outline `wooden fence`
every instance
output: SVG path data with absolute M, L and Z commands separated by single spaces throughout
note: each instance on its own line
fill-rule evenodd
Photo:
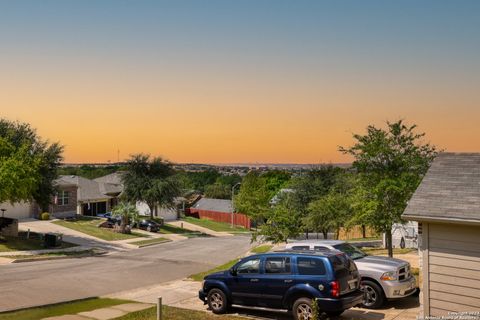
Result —
M 232 214 L 230 213 L 219 212 L 215 211 L 201 210 L 193 208 L 187 208 L 185 211 L 186 216 L 190 216 L 202 219 L 206 219 L 224 223 L 232 223 Z M 233 214 L 233 221 L 234 225 L 243 227 L 247 229 L 251 229 L 251 221 L 249 217 L 244 214 L 238 213 Z
M 359 238 L 363 238 L 363 234 L 362 227 L 360 226 L 355 226 L 348 229 L 342 228 L 340 228 L 339 235 L 339 240 L 347 240 Z M 370 237 L 374 237 L 378 236 L 378 232 L 377 234 L 373 229 L 369 227 L 365 227 L 365 235 L 367 238 Z

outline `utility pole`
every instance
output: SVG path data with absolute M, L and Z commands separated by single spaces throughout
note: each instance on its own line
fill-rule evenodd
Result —
M 232 203 L 231 222 L 231 228 L 234 228 L 234 211 L 235 213 L 234 204 L 234 194 L 235 188 L 242 184 L 239 182 L 232 186 L 232 195 L 231 199 Z

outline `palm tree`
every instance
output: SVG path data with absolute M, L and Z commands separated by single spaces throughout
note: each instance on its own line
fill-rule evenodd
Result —
M 163 207 L 173 207 L 175 198 L 181 193 L 180 188 L 177 181 L 173 179 L 175 172 L 170 162 L 166 161 L 159 157 L 151 159 L 149 155 L 139 154 L 131 156 L 126 165 L 126 170 L 122 177 L 124 186 L 124 197 L 127 201 L 132 203 L 141 202 L 145 202 L 148 206 L 150 210 L 150 217 L 152 218 L 155 211 L 158 206 Z
M 120 231 L 118 232 L 123 233 L 129 233 L 130 231 L 129 229 L 127 232 L 127 226 L 130 222 L 134 222 L 138 220 L 138 212 L 135 205 L 131 203 L 125 202 L 121 202 L 115 206 L 112 211 L 112 216 L 121 218 Z

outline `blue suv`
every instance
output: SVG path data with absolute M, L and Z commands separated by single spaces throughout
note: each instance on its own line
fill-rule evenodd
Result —
M 229 270 L 211 274 L 205 277 L 199 297 L 213 312 L 218 314 L 226 312 L 229 306 L 237 305 L 275 309 L 284 309 L 292 311 L 294 319 L 313 319 L 312 303 L 317 302 L 318 309 L 330 316 L 338 316 L 345 310 L 362 303 L 363 293 L 359 290 L 360 282 L 359 273 L 353 261 L 346 255 L 338 251 L 286 251 L 254 255 L 242 259 Z

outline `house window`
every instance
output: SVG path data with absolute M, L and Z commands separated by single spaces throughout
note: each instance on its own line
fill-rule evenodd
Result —
M 58 194 L 58 205 L 68 205 L 69 203 L 69 192 L 67 191 L 60 191 Z

